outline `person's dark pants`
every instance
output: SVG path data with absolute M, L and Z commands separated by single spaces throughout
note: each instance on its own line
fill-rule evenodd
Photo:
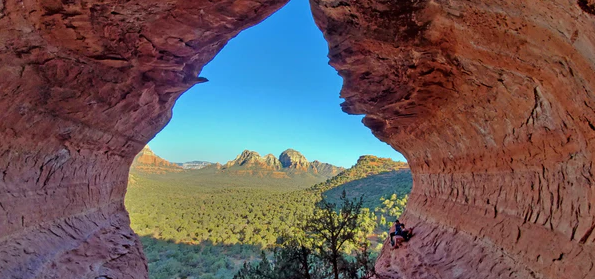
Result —
M 402 231 L 402 232 L 397 235 L 399 235 L 404 238 L 404 241 L 408 241 L 410 238 L 409 232 L 407 231 Z

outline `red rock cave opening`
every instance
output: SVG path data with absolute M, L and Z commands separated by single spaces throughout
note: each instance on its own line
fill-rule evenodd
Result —
M 382 278 L 594 278 L 595 188 L 592 184 L 594 123 L 595 43 L 593 17 L 573 1 L 543 1 L 529 5 L 512 1 L 356 1 L 310 0 L 314 17 L 330 46 L 330 63 L 344 79 L 345 112 L 365 115 L 364 122 L 378 138 L 404 153 L 411 167 L 415 184 L 404 219 L 419 228 L 418 242 L 405 251 L 383 253 L 376 265 Z M 175 98 L 194 84 L 201 69 L 237 32 L 257 23 L 282 6 L 286 1 L 152 1 L 33 1 L 0 1 L 0 86 L 3 97 L 0 103 L 0 155 L 0 278 L 146 278 L 147 266 L 137 237 L 129 227 L 129 219 L 123 203 L 130 164 L 137 153 L 168 122 Z

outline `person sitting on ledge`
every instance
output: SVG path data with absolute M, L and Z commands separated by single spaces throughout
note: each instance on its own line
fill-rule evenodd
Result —
M 401 224 L 397 218 L 394 223 L 389 230 L 389 235 L 391 243 L 391 246 L 394 250 L 394 248 L 398 248 L 400 243 L 401 243 L 406 240 L 405 239 L 401 234 L 402 227 Z
M 401 223 L 400 224 L 400 231 L 399 235 L 404 238 L 404 241 L 408 241 L 413 235 L 413 231 L 414 227 L 407 229 L 406 230 L 405 224 Z

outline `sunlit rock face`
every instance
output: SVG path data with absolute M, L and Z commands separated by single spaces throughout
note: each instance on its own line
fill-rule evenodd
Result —
M 147 144 L 135 157 L 131 165 L 131 170 L 147 173 L 162 174 L 174 172 L 181 172 L 185 169 L 176 164 L 170 162 L 158 156 L 152 151 Z
M 383 251 L 376 265 L 381 278 L 594 278 L 595 198 L 592 169 L 595 124 L 593 88 L 595 84 L 595 19 L 592 0 L 513 1 L 487 0 L 312 1 L 314 15 L 330 46 L 330 61 L 344 79 L 343 108 L 348 113 L 365 114 L 364 122 L 378 137 L 406 155 L 414 175 L 414 187 L 404 221 L 416 227 L 417 236 L 402 249 Z M 238 32 L 258 22 L 287 2 L 272 0 L 171 1 L 159 0 L 137 1 L 22 1 L 0 0 L 0 209 L 0 278 L 146 278 L 147 268 L 138 239 L 131 230 L 123 202 L 129 166 L 137 152 L 168 122 L 175 99 L 190 86 L 205 80 L 197 77 L 202 67 Z
M 238 32 L 260 21 L 283 5 L 287 0 L 189 1 L 164 0 L 122 1 L 65 1 L 43 0 L 22 1 L 0 0 L 0 123 L 0 254 L 0 278 L 147 278 L 147 267 L 138 238 L 129 227 L 129 219 L 123 204 L 129 167 L 134 157 L 143 147 L 170 119 L 172 106 L 179 95 L 191 86 L 205 80 L 197 77 L 202 67 Z
M 293 169 L 306 171 L 309 167 L 309 163 L 305 157 L 299 152 L 295 150 L 291 149 L 287 149 L 280 154 L 279 159 L 283 167 L 289 168 Z
M 595 278 L 595 191 L 593 172 L 595 128 L 595 16 L 589 12 L 593 1 L 457 1 L 336 1 L 312 0 L 314 16 L 329 43 L 331 64 L 345 80 L 341 95 L 345 100 L 343 110 L 348 113 L 366 115 L 363 121 L 379 139 L 387 142 L 406 156 L 413 172 L 414 186 L 403 221 L 409 226 L 416 226 L 417 236 L 402 249 L 392 250 L 385 247 L 376 265 L 380 278 Z
M 221 168 L 224 173 L 236 175 L 265 176 L 279 178 L 289 178 L 295 175 L 310 175 L 326 179 L 330 178 L 336 175 L 340 172 L 344 170 L 344 168 L 325 163 L 318 161 L 309 162 L 304 155 L 297 151 L 292 149 L 287 149 L 280 154 L 279 159 L 270 153 L 263 157 L 255 151 L 245 150 L 233 160 L 229 161 Z

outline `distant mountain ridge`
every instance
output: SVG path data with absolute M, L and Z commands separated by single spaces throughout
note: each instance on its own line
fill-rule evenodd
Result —
M 234 159 L 228 162 L 220 167 L 221 171 L 230 173 L 241 174 L 249 174 L 263 176 L 267 175 L 280 178 L 284 178 L 290 175 L 301 174 L 309 174 L 317 176 L 321 176 L 329 178 L 336 175 L 344 170 L 344 168 L 325 163 L 318 161 L 309 162 L 304 155 L 297 151 L 292 149 L 287 149 L 280 154 L 278 158 L 272 154 L 268 154 L 263 157 L 255 151 L 245 150 Z
M 303 154 L 293 149 L 288 149 L 282 152 L 278 158 L 271 153 L 263 157 L 255 151 L 245 150 L 234 159 L 229 161 L 225 165 L 203 161 L 194 161 L 183 163 L 172 163 L 156 155 L 147 145 L 143 149 L 135 158 L 130 169 L 137 171 L 148 173 L 161 174 L 172 172 L 180 172 L 187 170 L 213 172 L 223 175 L 234 175 L 279 178 L 289 178 L 296 175 L 306 175 L 326 179 L 334 176 L 343 171 L 344 168 L 321 162 L 316 160 L 311 162 L 308 161 Z
M 213 163 L 205 161 L 191 161 L 189 162 L 181 163 L 176 163 L 184 169 L 201 169 L 210 165 L 213 165 Z
M 179 172 L 184 171 L 182 167 L 174 163 L 172 163 L 158 156 L 152 151 L 147 144 L 135 157 L 131 166 L 131 169 L 143 172 L 150 173 L 161 174 L 169 172 Z

